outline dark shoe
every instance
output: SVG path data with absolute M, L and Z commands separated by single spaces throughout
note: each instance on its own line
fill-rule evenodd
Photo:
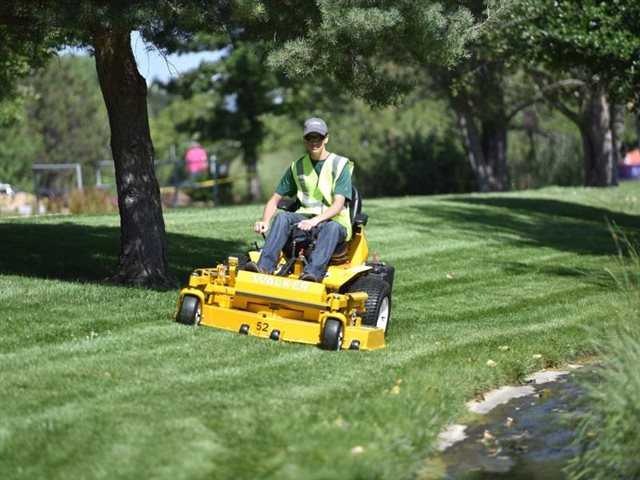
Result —
M 250 272 L 266 274 L 270 274 L 271 273 L 261 267 L 257 264 L 257 263 L 249 261 L 251 262 L 247 262 L 244 268 L 245 271 L 250 271 Z
M 312 282 L 318 282 L 318 278 L 314 275 L 310 273 L 303 273 L 299 278 L 299 280 L 307 281 Z

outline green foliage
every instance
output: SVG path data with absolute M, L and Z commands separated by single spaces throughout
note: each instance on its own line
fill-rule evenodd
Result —
M 507 149 L 508 143 L 508 129 L 513 118 L 526 105 L 531 93 L 530 81 L 519 74 L 516 63 L 510 60 L 515 55 L 500 35 L 504 25 L 511 21 L 511 9 L 514 2 L 507 0 L 498 2 L 479 0 L 461 2 L 468 10 L 476 23 L 473 39 L 467 46 L 467 52 L 457 64 L 444 68 L 438 63 L 426 57 L 420 65 L 428 80 L 428 85 L 449 101 L 451 107 L 461 121 L 460 133 L 464 140 L 464 147 L 476 180 L 476 189 L 481 191 L 508 190 L 511 186 Z M 449 6 L 459 2 L 448 2 Z
M 635 109 L 639 109 L 637 93 L 640 89 L 640 37 L 637 32 L 640 21 L 640 4 L 635 0 L 614 0 L 610 1 L 588 0 L 577 2 L 570 0 L 561 0 L 553 2 L 541 2 L 534 0 L 521 1 L 517 15 L 526 20 L 510 27 L 511 41 L 518 43 L 517 49 L 523 57 L 539 61 L 566 72 L 572 69 L 582 70 L 593 76 L 592 82 L 605 84 L 608 90 L 620 97 L 636 102 Z
M 361 101 L 347 100 L 341 102 L 338 110 L 330 107 L 313 109 L 313 114 L 326 119 L 330 132 L 329 150 L 350 158 L 355 163 L 354 182 L 365 197 L 392 196 L 410 194 L 426 194 L 469 191 L 472 187 L 472 179 L 465 157 L 461 150 L 451 113 L 441 101 L 430 99 L 421 99 L 417 95 L 410 97 L 405 107 L 390 107 L 373 109 Z M 267 131 L 266 141 L 262 148 L 263 156 L 259 166 L 264 191 L 268 193 L 273 191 L 282 174 L 292 161 L 305 153 L 300 131 L 303 120 L 295 121 L 286 116 L 273 116 L 264 118 Z
M 92 44 L 91 37 L 93 32 L 111 28 L 121 31 L 140 30 L 146 38 L 158 46 L 171 51 L 181 40 L 197 32 L 241 20 L 246 16 L 254 16 L 260 12 L 260 2 L 256 0 L 241 0 L 212 3 L 207 0 L 183 0 L 163 1 L 143 0 L 104 2 L 91 0 L 49 0 L 45 2 L 20 1 L 4 2 L 0 8 L 0 19 L 9 26 L 21 26 L 26 38 L 38 38 L 36 34 L 49 31 L 59 31 L 58 40 L 61 44 Z
M 570 462 L 568 470 L 572 479 L 590 479 L 599 480 L 640 478 L 640 461 L 637 454 L 640 449 L 640 438 L 637 434 L 637 420 L 640 416 L 640 407 L 638 403 L 640 396 L 640 374 L 637 367 L 640 360 L 640 257 L 639 243 L 632 236 L 616 225 L 610 225 L 610 230 L 618 250 L 618 264 L 614 278 L 627 297 L 616 310 L 616 324 L 606 329 L 607 340 L 602 347 L 606 360 L 596 380 L 588 386 L 588 409 L 581 415 L 576 442 L 582 453 Z
M 42 30 L 32 35 L 24 28 L 20 26 L 5 25 L 0 22 L 0 181 L 9 182 L 19 189 L 28 189 L 31 185 L 31 176 L 30 169 L 35 153 L 40 146 L 38 139 L 34 139 L 29 131 L 26 116 L 23 109 L 30 93 L 18 85 L 19 79 L 28 75 L 33 67 L 41 65 L 49 56 L 47 35 Z
M 264 62 L 267 50 L 262 42 L 246 42 L 242 37 L 242 30 L 231 36 L 231 42 L 226 47 L 226 54 L 217 62 L 201 64 L 199 68 L 164 86 L 168 93 L 181 95 L 185 100 L 181 104 L 189 107 L 189 116 L 181 115 L 181 121 L 173 120 L 176 132 L 209 144 L 216 142 L 227 145 L 231 142 L 237 142 L 237 150 L 247 168 L 248 173 L 255 175 L 258 158 L 258 148 L 264 137 L 264 128 L 262 116 L 282 110 L 277 77 L 265 69 Z M 257 201 L 260 196 L 256 182 L 251 182 L 252 187 L 247 197 Z M 209 150 L 217 154 L 220 149 L 215 146 Z M 197 45 L 207 39 L 199 37 L 196 41 Z M 208 42 L 215 43 L 218 39 L 213 37 Z
M 354 179 L 363 195 L 370 197 L 375 196 L 461 192 L 469 191 L 472 187 L 471 173 L 458 141 L 458 135 L 454 128 L 454 120 L 442 102 L 414 97 L 405 108 L 391 107 L 384 109 L 372 109 L 361 102 L 353 102 L 351 115 L 339 115 L 330 124 L 332 135 L 330 148 L 352 159 L 355 163 Z
M 5 100 L 11 98 L 16 92 L 16 81 L 29 73 L 32 68 L 41 65 L 49 55 L 47 37 L 41 30 L 32 35 L 26 29 L 19 26 L 4 25 L 0 21 L 0 104 Z
M 535 369 L 573 359 L 599 343 L 606 334 L 592 335 L 585 326 L 611 327 L 613 310 L 625 296 L 604 272 L 614 248 L 602 219 L 605 214 L 621 225 L 638 225 L 639 182 L 629 182 L 616 189 L 551 189 L 507 194 L 365 199 L 364 209 L 370 216 L 366 237 L 380 259 L 396 266 L 392 320 L 386 349 L 373 352 L 326 352 L 310 346 L 268 341 L 203 327 L 189 328 L 172 322 L 178 293 L 110 286 L 101 283 L 118 256 L 119 218 L 114 215 L 13 219 L 0 221 L 0 297 L 4 318 L 0 323 L 2 440 L 0 444 L 0 469 L 5 479 L 129 478 L 312 479 L 416 478 L 425 458 L 435 454 L 434 440 L 441 429 L 464 411 L 464 402 L 480 391 L 514 381 Z M 171 271 L 184 282 L 194 267 L 209 266 L 242 249 L 253 237 L 250 226 L 260 211 L 259 205 L 166 212 L 168 255 Z
M 158 102 L 159 97 L 169 102 L 164 106 L 150 110 L 150 127 L 157 160 L 170 159 L 174 155 L 180 159 L 188 147 L 190 141 L 194 140 L 199 142 L 207 148 L 208 143 L 205 138 L 197 132 L 183 129 L 179 126 L 187 124 L 193 120 L 201 117 L 215 102 L 214 96 L 204 94 L 195 95 L 188 99 L 182 99 L 177 96 L 168 93 L 154 84 L 150 90 L 149 98 L 151 103 Z
M 429 62 L 448 67 L 458 62 L 466 53 L 466 43 L 476 35 L 471 14 L 465 9 L 446 11 L 440 3 L 410 0 L 377 2 L 373 5 L 367 1 L 346 2 L 330 0 L 311 5 L 306 2 L 309 28 L 303 33 L 287 40 L 269 55 L 269 64 L 292 79 L 299 80 L 321 73 L 334 75 L 345 88 L 359 97 L 374 105 L 384 105 L 396 100 L 415 86 L 414 68 Z
M 640 360 L 640 337 L 637 326 L 639 318 L 635 317 L 635 327 L 628 329 L 614 329 L 610 334 L 615 335 L 615 339 L 607 343 L 608 362 L 597 383 L 592 385 L 587 397 L 590 411 L 577 430 L 581 448 L 586 448 L 586 452 L 572 460 L 569 467 L 571 478 L 601 480 L 638 478 L 640 474 L 640 465 L 637 454 L 640 448 L 635 420 L 640 419 L 640 411 L 637 400 L 640 395 L 640 378 L 637 367 Z
M 577 186 L 583 183 L 583 147 L 579 133 L 575 125 L 557 112 L 544 105 L 535 105 L 522 112 L 514 118 L 508 139 L 508 150 L 509 164 L 513 187 L 520 190 L 552 185 L 567 186 Z
M 13 183 L 21 189 L 31 190 L 33 180 L 31 166 L 36 163 L 61 163 L 78 162 L 82 164 L 85 183 L 91 183 L 95 177 L 93 163 L 111 158 L 109 147 L 109 129 L 103 100 L 100 96 L 92 60 L 86 57 L 54 57 L 41 69 L 35 71 L 21 83 L 20 91 L 24 93 L 11 102 L 5 102 L 2 110 L 5 115 L 4 125 L 0 132 L 0 179 Z
M 275 76 L 265 69 L 264 60 L 266 51 L 263 45 L 237 41 L 229 49 L 229 54 L 216 63 L 202 65 L 197 70 L 175 82 L 177 85 L 169 86 L 169 91 L 180 91 L 184 97 L 191 97 L 201 92 L 211 96 L 212 100 L 200 108 L 200 113 L 178 127 L 185 130 L 199 133 L 201 137 L 214 140 L 225 139 L 240 140 L 247 148 L 260 142 L 263 136 L 262 125 L 259 116 L 275 111 L 280 108 L 274 97 L 278 85 Z
M 83 165 L 83 175 L 86 183 L 91 183 L 95 177 L 94 162 L 111 158 L 109 146 L 110 133 L 105 108 L 98 86 L 92 58 L 64 56 L 51 58 L 43 68 L 33 71 L 30 76 L 21 82 L 19 90 L 22 94 L 10 102 L 5 101 L 1 110 L 3 114 L 3 126 L 0 130 L 0 179 L 13 183 L 21 189 L 31 189 L 33 181 L 31 167 L 34 163 L 61 163 L 78 162 Z
M 153 132 L 154 139 L 159 138 L 159 151 L 170 141 L 178 145 L 186 138 L 196 139 L 223 160 L 229 162 L 236 156 L 241 158 L 248 172 L 253 172 L 258 161 L 259 151 L 270 151 L 261 145 L 265 140 L 277 151 L 286 148 L 280 137 L 269 142 L 265 121 L 286 114 L 300 121 L 286 134 L 294 132 L 296 148 L 300 145 L 300 126 L 304 120 L 320 109 L 327 108 L 336 113 L 344 110 L 342 102 L 347 102 L 345 92 L 339 91 L 335 82 L 325 75 L 318 75 L 303 82 L 290 81 L 267 69 L 265 63 L 268 47 L 264 42 L 247 39 L 242 30 L 231 36 L 230 43 L 215 36 L 199 36 L 181 48 L 223 46 L 225 53 L 217 62 L 202 64 L 196 69 L 165 85 L 155 85 L 152 89 L 152 98 L 161 95 L 173 99 L 172 105 L 164 108 L 153 123 L 154 128 L 159 127 L 159 133 Z
M 109 159 L 111 155 L 109 148 L 109 127 L 104 102 L 99 99 L 99 91 L 95 71 L 91 77 L 87 74 L 92 71 L 92 59 L 85 57 L 59 57 L 49 62 L 45 68 L 31 77 L 29 83 L 35 94 L 35 101 L 29 105 L 30 123 L 35 134 L 41 136 L 44 148 L 38 161 L 42 163 L 54 163 L 79 162 L 88 167 L 101 160 Z M 59 94 L 64 91 L 64 95 Z
M 613 274 L 619 286 L 624 290 L 630 292 L 631 296 L 640 300 L 640 241 L 631 234 L 627 232 L 614 223 L 608 223 L 610 231 L 618 251 L 617 259 L 621 270 L 619 274 Z
M 2 119 L 0 123 L 0 180 L 12 184 L 16 189 L 30 191 L 33 187 L 31 167 L 42 148 L 41 138 L 34 134 L 29 127 L 25 104 L 32 100 L 24 89 L 19 89 L 24 93 L 11 100 L 5 100 L 0 106 L 0 112 Z

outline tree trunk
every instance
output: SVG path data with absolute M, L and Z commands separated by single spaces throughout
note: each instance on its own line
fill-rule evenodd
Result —
M 615 165 L 621 163 L 622 159 L 622 153 L 623 147 L 621 141 L 625 129 L 624 116 L 624 104 L 617 102 L 612 102 L 610 106 L 610 120 L 611 118 L 610 126 L 612 133 L 613 154 L 614 156 L 613 160 Z
M 262 194 L 261 190 L 259 177 L 257 171 L 257 167 L 256 163 L 248 164 L 249 179 L 248 177 L 249 194 L 252 202 L 259 202 L 262 198 Z
M 607 97 L 603 91 L 596 89 L 589 89 L 586 93 L 582 104 L 580 129 L 584 151 L 585 177 L 585 185 L 598 187 L 613 186 L 618 185 L 617 172 L 617 165 L 615 161 L 614 146 L 614 134 L 612 130 L 611 111 Z
M 262 88 L 259 81 L 255 84 L 255 75 L 251 69 L 253 53 L 246 50 L 241 60 L 244 68 L 240 69 L 241 75 L 238 102 L 245 117 L 241 123 L 248 125 L 247 129 L 242 130 L 241 140 L 243 147 L 243 159 L 246 166 L 248 175 L 247 182 L 247 197 L 250 202 L 258 202 L 262 200 L 262 192 L 257 168 L 259 143 L 263 140 L 264 128 L 259 118 L 260 112 L 259 105 L 264 101 L 257 94 Z
M 131 48 L 129 31 L 100 30 L 92 32 L 98 78 L 107 109 L 111 131 L 111 147 L 114 160 L 121 228 L 121 249 L 117 266 L 109 281 L 120 284 L 157 287 L 174 287 L 178 283 L 168 275 L 165 254 L 165 228 L 162 212 L 159 188 L 154 169 L 154 150 L 150 134 L 146 101 L 147 89 L 145 80 L 139 73 Z
M 507 123 L 499 116 L 495 118 L 482 121 L 482 144 L 485 154 L 485 158 L 488 163 L 493 191 L 506 191 L 510 189 L 510 182 L 507 164 Z
M 623 103 L 619 102 L 612 102 L 610 108 L 610 117 L 611 119 L 610 126 L 612 134 L 612 149 L 613 153 L 612 164 L 613 185 L 619 185 L 618 166 L 623 163 L 623 149 L 622 138 L 624 134 L 625 126 L 625 107 Z
M 463 140 L 463 144 L 472 170 L 475 176 L 477 187 L 479 192 L 500 191 L 509 191 L 510 184 L 508 171 L 506 150 L 507 146 L 507 122 L 499 120 L 500 116 L 480 120 L 481 130 L 480 134 L 478 127 L 471 102 L 460 93 L 451 97 L 451 104 L 457 114 L 459 127 Z
M 247 181 L 248 190 L 247 195 L 250 202 L 258 202 L 262 199 L 262 195 L 259 178 L 257 170 L 257 164 L 258 156 L 257 149 L 258 145 L 250 139 L 245 139 L 243 147 L 244 151 L 243 153 L 245 165 L 246 165 L 248 174 Z
M 635 121 L 637 140 L 637 147 L 640 148 L 640 106 L 636 105 L 637 110 L 635 116 Z
M 461 108 L 457 110 L 458 118 L 458 125 L 461 133 L 466 154 L 471 168 L 476 180 L 478 191 L 483 192 L 490 191 L 490 184 L 483 152 L 477 128 L 471 115 L 468 109 Z

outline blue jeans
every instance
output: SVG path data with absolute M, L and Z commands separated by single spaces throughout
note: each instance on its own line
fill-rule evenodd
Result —
M 320 225 L 316 242 L 309 263 L 303 268 L 303 273 L 309 273 L 321 279 L 324 275 L 328 264 L 338 244 L 346 239 L 346 228 L 335 221 L 330 220 Z M 269 272 L 274 272 L 276 262 L 290 235 L 292 226 L 309 217 L 293 212 L 279 212 L 273 221 L 258 263 L 260 267 Z M 297 229 L 296 234 L 297 239 L 303 235 L 310 239 L 312 232 Z

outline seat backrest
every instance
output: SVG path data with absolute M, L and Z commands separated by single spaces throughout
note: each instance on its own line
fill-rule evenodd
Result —
M 355 185 L 352 184 L 352 188 L 351 199 L 348 203 L 349 212 L 350 218 L 351 223 L 355 230 L 355 224 L 357 216 L 361 213 L 362 209 L 362 200 L 358 190 Z
M 366 225 L 368 221 L 368 216 L 362 212 L 362 199 L 355 185 L 352 185 L 352 198 L 348 206 L 349 207 L 350 219 L 354 233 L 355 234 L 357 227 L 361 225 Z

